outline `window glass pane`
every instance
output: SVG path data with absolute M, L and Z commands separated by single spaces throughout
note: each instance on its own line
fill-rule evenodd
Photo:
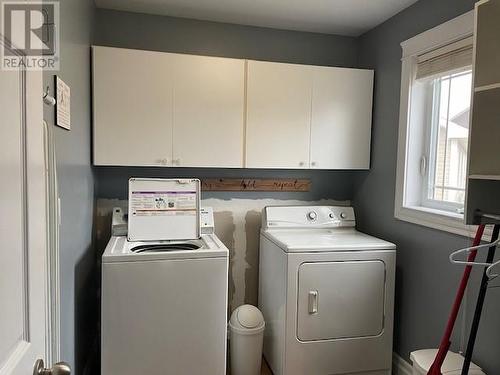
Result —
M 472 75 L 470 71 L 439 77 L 434 80 L 434 105 L 432 109 L 436 112 L 433 116 L 434 122 L 431 143 L 431 165 L 429 178 L 430 184 L 428 194 L 428 198 L 432 200 L 460 204 L 464 204 L 465 194 L 467 157 L 467 149 L 469 130 L 469 119 Z
M 451 78 L 447 140 L 447 151 L 445 180 L 444 185 L 450 188 L 445 191 L 444 200 L 459 203 L 463 203 L 465 198 L 467 147 L 468 143 L 471 85 L 472 75 L 468 73 Z
M 437 128 L 433 134 L 438 138 L 433 142 L 435 143 L 434 168 L 434 179 L 433 188 L 430 192 L 431 194 L 430 199 L 442 200 L 444 192 L 442 187 L 444 182 L 444 176 L 445 172 L 444 168 L 445 164 L 446 142 L 446 131 L 448 119 L 449 93 L 450 80 L 448 76 L 437 79 L 434 84 L 439 88 L 435 91 L 435 95 L 439 95 L 437 102 L 437 107 L 438 115 L 435 119 Z

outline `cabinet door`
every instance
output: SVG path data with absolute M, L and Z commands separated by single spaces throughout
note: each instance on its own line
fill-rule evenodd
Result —
M 103 47 L 93 47 L 93 79 L 94 165 L 150 166 L 169 164 L 172 156 L 172 87 L 169 54 L 155 52 Z
M 309 151 L 310 135 L 312 72 L 310 66 L 264 62 L 248 61 L 246 144 L 246 168 L 309 168 Z
M 496 88 L 500 88 L 500 69 L 498 68 L 500 64 L 500 23 L 498 22 L 500 15 L 500 1 L 476 2 L 476 26 L 475 33 L 476 37 L 475 42 L 476 44 L 475 53 L 476 51 L 474 73 L 474 84 L 476 89 L 484 90 Z
M 244 94 L 245 64 L 244 60 L 186 55 L 172 55 L 174 84 L 173 127 L 173 166 L 220 167 L 243 167 Z
M 323 67 L 314 67 L 313 80 L 311 138 L 311 167 L 322 169 L 368 169 L 370 162 L 370 154 L 373 84 L 373 71 L 369 70 Z

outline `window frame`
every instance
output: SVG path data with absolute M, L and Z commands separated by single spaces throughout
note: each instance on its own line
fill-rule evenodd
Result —
M 474 31 L 474 12 L 473 10 L 411 38 L 401 43 L 402 51 L 402 60 L 399 125 L 395 196 L 394 216 L 397 219 L 469 237 L 474 237 L 475 227 L 464 225 L 464 214 L 440 210 L 435 208 L 407 203 L 408 188 L 407 179 L 408 165 L 415 162 L 414 157 L 409 154 L 409 141 L 408 137 L 410 130 L 411 97 L 416 69 L 419 56 L 463 39 L 472 38 Z M 425 133 L 429 131 L 424 128 Z

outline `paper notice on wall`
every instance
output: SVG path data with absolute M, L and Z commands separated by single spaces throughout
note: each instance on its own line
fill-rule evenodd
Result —
M 159 216 L 182 215 L 197 215 L 197 191 L 133 191 L 131 194 L 131 203 L 130 201 L 132 215 L 137 216 Z
M 56 113 L 55 124 L 70 131 L 71 128 L 71 96 L 70 87 L 66 83 L 56 76 L 55 80 L 56 92 Z

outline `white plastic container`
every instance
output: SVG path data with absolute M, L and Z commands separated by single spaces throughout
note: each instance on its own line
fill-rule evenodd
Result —
M 438 351 L 437 349 L 425 349 L 412 352 L 410 358 L 413 364 L 413 375 L 427 375 L 428 371 L 432 364 Z M 449 351 L 441 368 L 442 375 L 460 375 L 463 366 L 464 358 L 462 355 Z M 471 363 L 468 375 L 486 375 L 482 371 L 480 367 L 473 363 Z
M 231 375 L 260 375 L 261 368 L 263 336 L 265 325 L 263 316 L 259 309 L 251 305 L 242 305 L 235 309 L 232 314 L 229 324 L 230 336 L 230 349 Z

